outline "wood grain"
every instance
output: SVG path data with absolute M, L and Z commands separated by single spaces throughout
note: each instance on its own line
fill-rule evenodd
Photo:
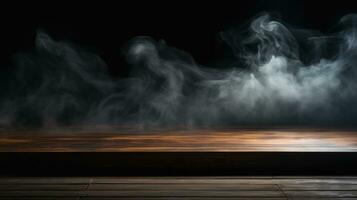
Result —
M 96 128 L 88 129 L 31 130 L 0 130 L 0 152 L 213 152 L 255 152 L 259 151 L 274 152 L 357 152 L 357 131 L 350 129 L 320 129 L 304 128 L 286 129 L 282 128 L 278 129 L 228 129 L 208 130 L 204 129 L 188 130 L 147 130 L 143 131 L 135 130 L 128 130 L 120 128 L 100 129 Z
M 49 177 L 36 178 L 28 177 L 6 177 L 0 178 L 0 199 L 3 200 L 7 199 L 11 200 L 20 199 L 36 199 L 43 200 L 51 199 L 68 200 L 72 199 L 101 200 L 127 199 L 162 200 L 181 200 L 185 199 L 206 200 L 232 199 L 243 200 L 270 200 L 299 199 L 304 200 L 321 198 L 325 199 L 350 199 L 348 200 L 357 199 L 357 177 L 329 177 L 324 177 L 87 177 L 75 177 L 71 178 Z

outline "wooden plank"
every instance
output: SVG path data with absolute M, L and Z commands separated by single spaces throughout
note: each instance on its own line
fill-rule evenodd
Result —
M 357 200 L 357 183 L 355 177 L 291 177 L 277 177 L 273 178 L 255 177 L 97 177 L 95 178 L 77 177 L 72 178 L 68 177 L 57 178 L 53 177 L 29 178 L 21 177 L 14 178 L 8 177 L 0 179 L 3 181 L 0 185 L 0 200 L 10 199 L 34 199 L 38 200 L 57 199 L 62 200 L 66 199 L 70 200 L 79 198 L 90 200 L 139 199 L 182 200 L 180 199 L 213 200 L 223 199 L 252 200 L 282 200 L 288 198 L 296 200 L 307 200 L 319 198 L 344 200 Z M 84 180 L 89 182 L 80 184 Z M 107 183 L 109 182 L 120 182 L 118 183 Z
M 98 191 L 99 190 L 109 191 L 112 190 L 134 190 L 138 191 L 147 190 L 161 190 L 159 191 L 168 190 L 206 190 L 210 191 L 221 190 L 227 190 L 250 191 L 269 191 L 278 190 L 277 186 L 272 184 L 257 184 L 251 185 L 253 184 L 242 185 L 230 184 L 225 183 L 223 184 L 91 184 L 88 190 Z
M 332 191 L 284 191 L 285 195 L 286 193 L 288 197 L 308 197 L 323 198 L 327 197 L 332 198 L 349 197 L 347 198 L 353 197 L 357 197 L 357 191 L 334 191 L 330 190 Z
M 79 184 L 4 184 L 0 185 L 0 191 L 4 192 L 5 191 L 78 191 L 85 190 L 88 186 L 89 185 Z
M 85 194 L 81 191 L 1 191 L 0 193 L 0 197 L 23 197 L 24 199 L 28 197 L 75 197 L 84 196 Z
M 96 177 L 98 178 L 93 178 L 93 184 L 97 183 L 130 184 L 138 183 L 147 184 L 206 184 L 251 184 L 306 184 L 310 183 L 310 184 L 314 183 L 323 184 L 323 183 L 328 184 L 357 184 L 357 179 L 353 178 L 348 179 L 348 178 L 341 179 L 327 178 L 320 179 L 310 178 L 301 179 L 297 178 L 283 179 L 269 178 L 265 179 L 257 178 L 245 178 L 229 179 L 223 178 L 219 179 L 219 178 L 214 179 L 204 178 L 198 177 L 200 178 L 183 178 L 179 177 L 163 178 L 150 177 L 144 178 L 141 177 L 137 178 L 115 177 L 110 177 L 106 178 L 100 177 Z
M 88 128 L 81 129 L 45 130 L 30 131 L 12 130 L 0 130 L 0 151 L 3 152 L 183 152 L 181 151 L 190 152 L 194 151 L 199 152 L 243 151 L 248 152 L 254 151 L 295 152 L 301 151 L 304 152 L 347 152 L 357 152 L 357 141 L 356 130 L 332 129 L 297 128 L 293 129 L 274 129 L 270 128 L 260 129 L 250 129 L 194 130 L 147 130 L 143 131 L 137 130 L 125 130 L 121 127 L 111 127 L 99 129 L 94 127 Z
M 181 191 L 174 190 L 170 191 L 139 191 L 141 192 L 135 191 L 86 191 L 87 196 L 92 197 L 151 197 L 207 197 L 284 197 L 283 193 L 279 191 Z
M 273 179 L 273 182 L 276 184 L 282 184 L 280 185 L 289 184 L 328 184 L 357 184 L 357 179 L 319 179 L 311 178 L 308 178 L 304 179 Z
M 255 184 L 322 184 L 357 184 L 357 179 L 344 177 L 340 178 L 316 178 L 312 177 L 308 178 L 307 177 L 303 178 L 282 178 L 284 179 L 276 178 L 263 178 L 257 177 L 249 178 L 251 177 L 219 178 L 199 177 L 195 178 L 179 177 L 164 177 L 166 178 L 158 177 L 96 177 L 92 179 L 93 184 L 99 183 L 102 184 L 170 184 L 236 184 L 240 185 Z M 19 177 L 13 178 L 10 177 L 6 178 L 0 178 L 0 185 L 7 184 L 73 184 L 71 185 L 78 184 L 80 185 L 87 184 L 91 181 L 91 178 L 51 177 Z
M 280 188 L 285 191 L 286 190 L 304 191 L 306 190 L 323 191 L 327 191 L 331 190 L 336 191 L 357 191 L 357 184 L 283 184 L 279 186 L 281 187 Z
M 0 180 L 0 185 L 3 184 L 87 184 L 89 183 L 91 179 L 90 178 L 74 177 L 1 177 Z

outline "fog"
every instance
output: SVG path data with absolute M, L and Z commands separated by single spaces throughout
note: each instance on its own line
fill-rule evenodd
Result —
M 310 30 L 294 27 L 284 22 L 280 22 L 267 14 L 261 14 L 252 20 L 248 28 L 240 30 L 234 28 L 220 32 L 221 39 L 229 46 L 238 62 L 234 62 L 229 65 L 214 68 L 198 64 L 190 54 L 170 46 L 163 41 L 144 36 L 136 37 L 129 41 L 124 50 L 125 57 L 132 70 L 128 78 L 121 79 L 111 76 L 105 62 L 97 55 L 72 43 L 53 39 L 44 32 L 39 31 L 36 36 L 34 50 L 15 55 L 12 71 L 2 73 L 0 101 L 0 125 L 7 127 L 48 127 L 95 124 L 116 125 L 126 125 L 144 128 L 149 127 L 170 127 L 265 126 L 289 125 L 294 126 L 355 126 L 357 117 L 357 76 L 356 72 L 357 54 L 357 15 L 349 15 L 342 18 L 334 32 L 325 34 Z

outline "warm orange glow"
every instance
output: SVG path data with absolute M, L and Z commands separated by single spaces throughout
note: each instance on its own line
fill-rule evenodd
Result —
M 73 130 L 69 131 L 57 130 L 37 132 L 11 131 L 2 131 L 0 134 L 0 151 L 4 151 L 49 152 L 56 151 L 61 152 L 75 151 L 82 152 L 137 152 L 141 151 L 146 152 L 173 151 L 241 151 L 312 151 L 357 151 L 357 131 L 351 130 L 337 130 L 328 129 L 324 130 L 320 129 L 278 129 L 266 130 L 261 129 L 205 130 L 180 130 L 176 131 L 170 130 L 162 131 L 134 131 L 115 129 L 90 129 L 85 130 Z

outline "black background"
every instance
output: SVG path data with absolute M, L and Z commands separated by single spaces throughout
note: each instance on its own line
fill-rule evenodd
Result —
M 0 13 L 0 46 L 1 56 L 0 63 L 1 69 L 11 67 L 12 57 L 16 52 L 28 51 L 33 47 L 36 30 L 44 30 L 54 38 L 58 40 L 67 40 L 85 47 L 94 51 L 102 57 L 108 65 L 112 76 L 126 76 L 129 70 L 122 55 L 121 49 L 132 37 L 143 35 L 150 36 L 157 40 L 164 39 L 169 45 L 190 53 L 199 64 L 209 65 L 227 56 L 226 47 L 219 38 L 219 32 L 229 28 L 243 26 L 258 14 L 265 11 L 274 13 L 280 16 L 283 21 L 297 26 L 327 32 L 343 15 L 351 13 L 357 13 L 357 1 L 333 1 L 271 0 L 227 1 L 223 0 L 215 1 L 145 1 L 141 0 L 117 1 L 35 1 L 13 2 L 7 5 L 2 5 Z
M 33 48 L 36 31 L 40 29 L 44 30 L 57 40 L 68 40 L 92 50 L 102 57 L 108 65 L 112 76 L 127 76 L 129 69 L 122 54 L 122 47 L 133 37 L 143 35 L 151 36 L 155 39 L 163 39 L 170 45 L 189 52 L 199 64 L 208 65 L 226 57 L 225 45 L 221 42 L 217 33 L 226 29 L 243 26 L 258 14 L 265 11 L 278 14 L 284 22 L 301 27 L 328 32 L 332 26 L 336 24 L 341 17 L 350 13 L 357 13 L 357 1 L 352 1 L 341 0 L 337 1 L 299 0 L 237 0 L 233 1 L 223 0 L 204 1 L 194 0 L 189 1 L 127 0 L 117 0 L 113 1 L 105 0 L 92 2 L 73 0 L 71 1 L 32 1 L 14 2 L 0 5 L 0 73 L 11 67 L 12 57 L 16 52 L 28 51 Z M 156 163 L 152 168 L 157 167 L 158 172 L 165 175 L 170 174 L 161 168 L 179 169 L 181 173 L 187 173 L 188 169 L 193 174 L 202 169 L 207 167 L 207 163 L 214 160 L 216 165 L 201 173 L 206 175 L 221 172 L 235 174 L 240 173 L 253 174 L 257 172 L 269 174 L 334 174 L 355 174 L 356 163 L 353 162 L 352 154 L 339 155 L 333 154 L 320 155 L 300 153 L 293 156 L 279 157 L 279 154 L 273 154 L 275 160 L 263 154 L 259 157 L 253 154 L 252 159 L 244 162 L 237 161 L 241 166 L 232 165 L 231 157 L 217 156 L 222 163 L 216 161 L 212 155 L 189 157 L 183 162 L 181 157 L 157 156 L 157 162 L 153 162 L 153 157 L 143 157 L 138 160 L 130 158 L 135 167 L 139 164 L 140 168 L 133 168 L 128 163 L 128 169 L 135 173 L 148 166 L 142 164 L 142 158 L 149 164 Z M 123 158 L 116 155 L 105 157 L 101 154 L 96 157 L 88 154 L 88 161 L 80 157 L 64 155 L 23 155 L 15 156 L 10 154 L 6 156 L 2 155 L 1 166 L 5 166 L 3 172 L 8 174 L 22 172 L 24 176 L 28 171 L 33 176 L 35 172 L 47 173 L 62 172 L 59 170 L 72 170 L 73 175 L 81 171 L 93 175 L 93 172 L 115 172 L 125 174 L 129 171 L 118 171 L 116 167 L 128 162 L 125 160 L 114 162 L 113 159 Z M 27 166 L 18 163 L 37 163 L 38 166 Z M 141 173 L 149 172 L 154 169 L 144 169 Z M 172 158 L 165 163 L 162 158 Z M 207 158 L 207 162 L 202 162 L 202 157 Z M 184 163 L 180 165 L 172 165 L 172 163 Z M 232 171 L 233 167 L 242 170 Z M 19 169 L 26 166 L 27 171 Z M 309 162 L 301 162 L 302 158 Z M 33 162 L 34 157 L 39 162 Z M 193 159 L 198 162 L 192 164 Z M 287 171 L 278 171 L 285 168 Z M 236 159 L 241 157 L 234 155 Z M 76 165 L 77 160 L 80 164 Z M 227 170 L 232 167 L 231 171 Z

